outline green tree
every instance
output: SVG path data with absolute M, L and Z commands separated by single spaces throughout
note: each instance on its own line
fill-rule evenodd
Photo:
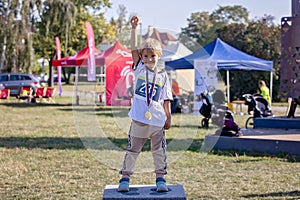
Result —
M 105 0 L 97 0 L 93 1 L 83 0 L 48 0 L 43 4 L 45 5 L 40 15 L 40 20 L 37 27 L 39 31 L 38 37 L 34 46 L 37 53 L 42 57 L 49 59 L 50 63 L 55 57 L 55 36 L 59 37 L 62 45 L 62 56 L 64 57 L 75 53 L 87 45 L 85 21 L 89 21 L 92 25 L 94 30 L 95 42 L 101 42 L 104 37 L 109 37 L 116 34 L 112 33 L 109 25 L 105 21 L 103 13 L 101 10 L 105 7 L 110 7 L 109 1 Z M 65 79 L 68 83 L 73 68 L 63 68 Z
M 241 6 L 237 5 L 235 6 L 219 6 L 219 8 L 217 10 L 213 11 L 211 15 L 210 16 L 212 22 L 214 22 L 214 25 L 218 27 L 223 27 L 221 26 L 227 25 L 233 23 L 244 23 L 244 24 L 248 23 L 249 19 L 249 13 L 247 9 Z
M 116 19 L 116 24 L 118 33 L 122 33 L 124 31 L 123 27 L 124 29 L 124 26 L 127 26 L 124 24 L 128 23 L 126 21 L 126 17 L 127 11 L 125 6 L 123 5 L 119 5 L 118 12 L 119 16 L 117 20 Z
M 0 2 L 0 25 L 6 28 L 1 31 L 0 36 L 1 40 L 0 42 L 2 45 L 0 61 L 0 71 L 16 71 L 31 72 L 32 68 L 34 64 L 34 54 L 32 46 L 32 35 L 35 34 L 34 26 L 36 19 L 36 11 L 41 8 L 41 0 L 5 0 Z
M 182 33 L 180 35 L 180 39 L 189 47 L 189 43 L 185 42 L 183 39 L 186 35 L 194 41 L 199 43 L 203 46 L 214 40 L 217 37 L 234 47 L 253 56 L 268 60 L 272 60 L 274 64 L 273 89 L 273 100 L 279 100 L 279 67 L 278 63 L 280 55 L 280 29 L 279 25 L 275 25 L 273 16 L 266 15 L 258 19 L 252 20 L 248 20 L 248 10 L 240 6 L 224 6 L 211 13 L 193 13 L 188 20 L 188 26 L 182 29 Z M 235 98 L 241 98 L 241 95 L 245 93 L 252 93 L 256 92 L 258 80 L 263 79 L 268 83 L 270 79 L 270 75 L 269 72 L 248 71 L 233 71 L 230 76 L 231 90 L 231 101 Z M 221 72 L 225 81 L 225 72 Z
M 39 0 L 4 0 L 0 2 L 0 25 L 7 28 L 0 30 L 0 71 L 18 71 L 31 72 L 36 64 L 35 59 L 41 57 L 50 61 L 55 57 L 55 37 L 59 36 L 62 46 L 62 50 L 63 56 L 67 56 L 76 52 L 85 46 L 87 42 L 86 37 L 85 22 L 90 21 L 94 29 L 96 43 L 101 43 L 102 40 L 108 40 L 116 36 L 117 30 L 114 24 L 107 23 L 104 17 L 104 11 L 111 6 L 109 0 Z
M 5 28 L 1 28 L 0 31 L 0 44 L 1 48 L 0 61 L 0 73 L 3 71 L 11 71 L 13 67 L 16 67 L 11 58 L 13 58 L 13 50 L 16 45 L 17 41 L 16 34 L 12 34 L 18 32 L 19 25 L 18 21 L 14 20 L 16 19 L 19 12 L 18 11 L 20 8 L 20 2 L 17 0 L 4 0 L 0 2 L 0 26 L 3 27 L 7 27 Z M 8 64 L 13 64 L 13 66 L 9 67 L 8 68 Z
M 266 15 L 258 19 L 250 21 L 247 26 L 243 23 L 239 24 L 232 24 L 228 26 L 218 30 L 218 37 L 238 49 L 251 55 L 267 60 L 272 60 L 274 65 L 273 72 L 273 100 L 278 101 L 279 99 L 280 73 L 279 64 L 278 64 L 280 56 L 280 29 L 279 25 L 275 25 L 274 20 L 274 16 Z M 257 84 L 260 79 L 265 80 L 268 84 L 270 81 L 270 73 L 261 71 L 241 71 L 231 73 L 231 99 L 240 98 L 243 93 L 255 93 L 258 87 Z
M 118 17 L 116 19 L 112 18 L 110 20 L 110 26 L 115 28 L 111 30 L 115 32 L 115 35 L 112 37 L 104 39 L 109 43 L 111 43 L 117 40 L 119 41 L 126 46 L 126 45 L 129 46 L 130 44 L 129 45 L 130 37 L 129 39 L 131 27 L 130 24 L 130 20 L 132 16 L 129 16 L 128 18 L 128 13 L 126 8 L 123 4 L 119 5 L 117 13 L 118 13 Z
M 75 19 L 77 12 L 77 8 L 74 3 L 70 0 L 45 0 L 43 9 L 40 14 L 40 20 L 37 26 L 38 33 L 35 45 L 36 52 L 42 57 L 49 60 L 50 65 L 51 66 L 51 62 L 55 54 L 55 36 L 64 35 L 60 39 L 64 41 L 62 50 L 63 54 L 67 54 L 68 47 L 69 41 L 70 30 L 75 23 Z M 49 85 L 53 84 L 50 82 L 52 73 L 52 68 L 50 66 L 49 78 Z
M 248 18 L 249 14 L 246 8 L 239 6 L 221 6 L 215 11 L 210 14 L 207 12 L 200 12 L 192 13 L 190 18 L 187 19 L 188 23 L 188 27 L 182 28 L 181 34 L 180 34 L 178 39 L 191 49 L 194 49 L 189 42 L 187 43 L 185 38 L 191 38 L 193 41 L 198 43 L 203 46 L 210 42 L 218 36 L 217 29 L 222 29 L 227 26 L 233 23 L 240 23 L 247 24 L 249 20 Z
M 197 13 L 192 13 L 190 18 L 187 19 L 188 23 L 188 26 L 184 28 L 183 27 L 179 36 L 179 40 L 189 48 L 195 50 L 194 43 L 198 43 L 201 45 L 205 44 L 206 42 L 211 40 L 211 37 L 215 37 L 214 36 L 213 24 L 210 19 L 210 14 L 207 12 L 195 12 Z M 194 42 L 188 42 L 190 38 Z
M 19 66 L 22 66 L 22 70 L 28 73 L 31 73 L 33 68 L 35 64 L 34 63 L 35 57 L 33 49 L 33 38 L 35 23 L 35 15 L 34 17 L 35 11 L 41 10 L 41 4 L 42 4 L 41 0 L 22 0 L 21 6 L 22 5 L 20 13 L 21 15 L 21 30 L 23 34 L 24 38 L 24 52 L 23 50 L 24 55 L 24 59 L 21 59 L 21 62 L 19 62 Z

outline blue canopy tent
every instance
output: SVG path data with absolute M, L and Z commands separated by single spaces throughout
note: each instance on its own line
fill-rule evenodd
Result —
M 234 70 L 253 70 L 266 71 L 270 71 L 270 93 L 272 96 L 272 86 L 273 78 L 272 73 L 273 65 L 273 61 L 269 61 L 258 58 L 245 53 L 229 45 L 221 40 L 218 38 L 212 42 L 204 47 L 185 57 L 175 60 L 165 62 L 166 69 L 171 70 L 190 69 L 194 69 L 194 60 L 209 59 L 213 60 L 217 62 L 217 66 L 219 70 L 227 70 L 227 94 L 229 98 L 229 88 L 229 71 Z M 228 101 L 229 103 L 229 99 L 227 97 Z

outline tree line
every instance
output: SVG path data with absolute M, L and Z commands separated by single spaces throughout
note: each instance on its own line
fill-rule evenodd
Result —
M 180 39 L 185 45 L 194 50 L 194 44 L 200 44 L 203 46 L 214 40 L 215 38 L 219 38 L 230 45 L 244 52 L 262 59 L 273 61 L 274 66 L 273 73 L 273 100 L 278 101 L 280 100 L 280 95 L 279 91 L 280 85 L 280 64 L 279 66 L 281 44 L 280 25 L 275 22 L 274 16 L 268 15 L 253 19 L 249 19 L 249 13 L 247 9 L 241 6 L 218 6 L 220 7 L 211 13 L 205 12 L 200 12 L 192 13 L 189 19 L 187 19 L 188 23 L 187 27 L 182 28 L 180 35 Z M 269 83 L 270 79 L 270 72 L 254 71 L 235 71 L 230 74 L 231 92 L 230 99 L 232 100 L 241 98 L 241 95 L 247 93 L 255 93 L 258 88 L 258 81 L 262 79 Z M 224 71 L 220 71 L 224 80 L 226 80 L 226 76 Z M 190 37 L 195 42 L 189 42 Z
M 117 39 L 125 43 L 127 38 L 122 34 L 131 29 L 129 21 L 130 17 L 126 8 L 124 5 L 119 5 L 118 14 L 117 18 L 105 19 L 104 13 L 111 8 L 112 4 L 109 0 L 2 0 L 0 3 L 0 26 L 5 28 L 0 28 L 0 72 L 15 72 L 40 73 L 42 69 L 36 61 L 40 58 L 50 61 L 55 58 L 55 37 L 59 37 L 62 45 L 62 57 L 71 55 L 86 46 L 86 37 L 85 22 L 88 21 L 92 24 L 94 30 L 95 40 L 97 44 L 104 42 L 111 43 Z M 280 27 L 273 16 L 267 15 L 253 19 L 249 19 L 249 11 L 245 8 L 241 6 L 218 6 L 218 8 L 212 12 L 198 12 L 192 13 L 187 19 L 188 25 L 182 28 L 178 36 L 179 40 L 189 48 L 195 51 L 199 46 L 204 46 L 218 37 L 227 43 L 242 51 L 254 56 L 268 60 L 274 61 L 274 70 L 273 77 L 274 83 L 273 98 L 279 100 L 279 81 L 280 35 Z M 249 93 L 254 93 L 257 87 L 257 81 L 262 78 L 268 83 L 270 78 L 268 72 L 238 71 L 231 74 L 231 99 L 239 98 L 238 94 Z M 67 81 L 73 68 L 63 68 L 64 75 Z

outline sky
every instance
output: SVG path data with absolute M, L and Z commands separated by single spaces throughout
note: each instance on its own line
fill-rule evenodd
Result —
M 240 5 L 248 9 L 250 19 L 258 17 L 262 17 L 266 14 L 274 16 L 276 24 L 280 24 L 281 18 L 291 16 L 291 0 L 177 0 L 109 0 L 112 4 L 112 8 L 106 10 L 105 17 L 109 20 L 111 17 L 118 18 L 118 9 L 119 5 L 124 5 L 128 13 L 128 17 L 133 14 L 139 16 L 142 27 L 143 30 L 148 28 L 148 26 L 154 27 L 160 29 L 165 29 L 171 32 L 179 33 L 183 27 L 187 27 L 187 19 L 190 18 L 191 14 L 195 12 L 200 12 L 207 11 L 210 13 L 218 8 L 218 6 L 229 6 Z

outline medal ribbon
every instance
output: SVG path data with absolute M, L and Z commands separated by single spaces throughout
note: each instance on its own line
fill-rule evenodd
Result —
M 147 106 L 149 107 L 151 103 L 154 89 L 155 85 L 156 77 L 156 69 L 155 69 L 153 78 L 150 91 L 150 95 L 149 96 L 148 83 L 149 85 L 148 80 L 148 70 L 146 67 L 146 94 Z

